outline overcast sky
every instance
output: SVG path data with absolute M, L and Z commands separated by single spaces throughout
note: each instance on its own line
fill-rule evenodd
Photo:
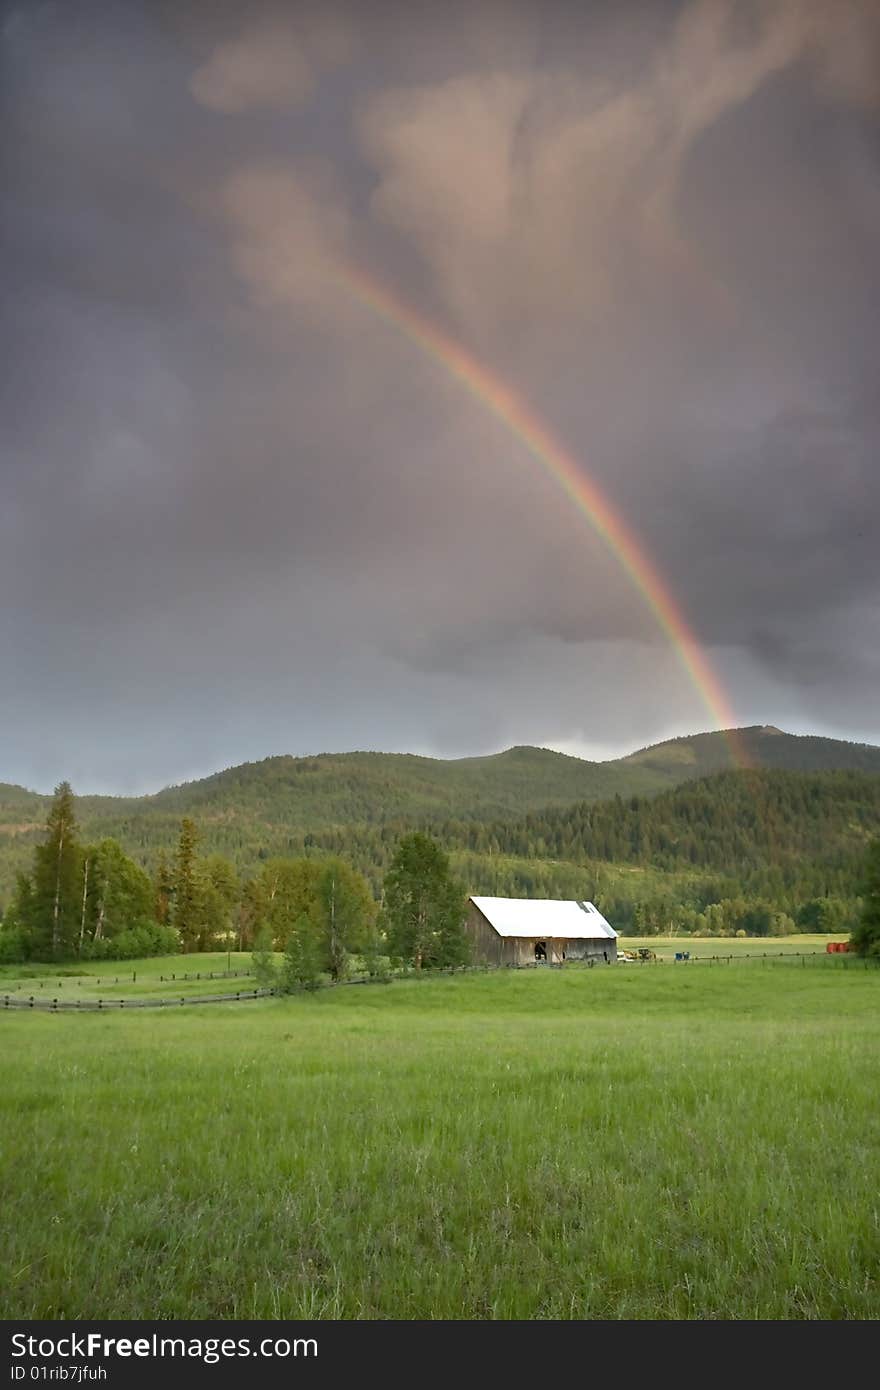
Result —
M 77 790 L 143 791 L 265 755 L 370 748 L 458 756 L 530 742 L 604 758 L 714 721 L 626 570 L 521 442 L 406 336 L 369 309 L 346 285 L 346 269 L 357 267 L 456 340 L 529 402 L 638 535 L 704 647 L 739 720 L 880 743 L 880 5 L 873 0 L 613 0 L 316 5 L 229 0 L 32 0 L 2 5 L 2 411 L 0 417 L 0 778 L 45 790 L 66 776 Z

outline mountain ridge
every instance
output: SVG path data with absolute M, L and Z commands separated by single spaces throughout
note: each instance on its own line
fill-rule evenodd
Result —
M 829 738 L 824 736 L 791 734 L 769 724 L 678 736 L 638 748 L 612 759 L 589 760 L 540 745 L 513 745 L 497 752 L 449 759 L 413 753 L 378 750 L 353 750 L 304 755 L 282 753 L 234 764 L 199 777 L 170 784 L 154 792 L 131 795 L 116 793 L 77 793 L 79 801 L 112 805 L 151 803 L 249 771 L 274 766 L 294 767 L 298 770 L 347 762 L 353 764 L 379 760 L 429 769 L 482 769 L 508 761 L 538 758 L 589 769 L 611 769 L 640 766 L 658 769 L 688 764 L 705 769 L 710 762 L 726 767 L 737 767 L 732 741 L 741 742 L 748 752 L 760 751 L 759 765 L 785 766 L 791 771 L 831 769 L 880 770 L 880 746 L 862 742 Z M 49 801 L 52 795 L 13 783 L 0 782 L 0 806 L 15 801 Z M 771 745 L 780 738 L 792 757 L 765 759 Z M 793 757 L 795 750 L 802 755 L 809 749 L 813 756 Z
M 730 774 L 737 785 L 756 779 L 750 799 L 732 798 L 751 815 L 760 777 L 777 772 L 797 774 L 858 773 L 880 778 L 880 747 L 804 735 L 791 735 L 756 726 L 737 732 L 736 746 L 745 750 L 750 766 L 737 772 L 729 732 L 704 733 L 666 741 L 605 762 L 592 762 L 553 750 L 524 745 L 473 758 L 443 760 L 417 755 L 365 751 L 304 757 L 280 755 L 236 766 L 141 797 L 77 796 L 77 816 L 83 843 L 112 837 L 142 866 L 152 871 L 160 851 L 173 852 L 184 815 L 196 820 L 202 853 L 222 853 L 246 877 L 270 857 L 333 853 L 346 855 L 368 872 L 377 891 L 397 838 L 413 827 L 435 832 L 463 855 L 503 855 L 514 847 L 523 817 L 534 817 L 539 824 L 531 851 L 536 865 L 510 880 L 517 892 L 540 872 L 555 891 L 580 891 L 582 872 L 572 863 L 570 881 L 549 863 L 539 870 L 537 860 L 559 852 L 550 848 L 555 836 L 567 844 L 572 836 L 556 829 L 558 815 L 570 813 L 574 826 L 589 805 L 606 802 L 611 819 L 637 802 L 644 807 L 665 792 L 721 774 Z M 42 838 L 51 797 L 0 783 L 0 906 L 10 899 L 17 871 L 28 868 L 34 847 Z M 865 805 L 875 803 L 875 789 L 865 786 Z M 818 788 L 821 796 L 837 796 L 831 784 Z M 474 860 L 468 876 L 487 876 Z M 577 860 L 587 847 L 583 842 L 574 848 Z M 653 813 L 636 811 L 647 824 Z M 735 842 L 730 823 L 724 833 Z

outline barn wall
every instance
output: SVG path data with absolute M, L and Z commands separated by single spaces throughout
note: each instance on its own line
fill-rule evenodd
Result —
M 573 940 L 565 943 L 566 955 L 567 960 L 592 960 L 604 964 L 607 956 L 608 964 L 617 960 L 617 938 L 603 938 L 601 939 Z
M 504 963 L 520 965 L 534 964 L 534 954 L 535 944 L 534 940 L 513 937 L 502 939 L 503 957 Z
M 490 964 L 499 965 L 504 963 L 503 948 L 507 943 L 499 936 L 474 904 L 470 902 L 465 927 L 471 950 L 473 964 Z
M 617 960 L 617 939 L 553 939 L 544 937 L 524 938 L 501 938 L 474 903 L 469 903 L 465 929 L 471 946 L 472 959 L 475 964 L 506 965 L 534 965 L 536 941 L 542 940 L 547 942 L 549 963 L 563 964 L 563 951 L 566 960 L 592 960 L 603 963 L 606 955 L 609 962 Z

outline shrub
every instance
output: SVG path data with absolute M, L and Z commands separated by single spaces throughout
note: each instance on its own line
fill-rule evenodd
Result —
M 16 963 L 25 961 L 28 957 L 28 944 L 26 934 L 21 928 L 10 926 L 0 930 L 0 963 Z
M 252 954 L 253 970 L 258 986 L 262 988 L 274 988 L 278 981 L 278 973 L 274 962 L 272 933 L 269 928 L 264 926 L 257 935 L 254 945 L 254 950 Z
M 123 931 L 112 937 L 104 938 L 84 944 L 81 958 L 88 960 L 124 960 L 176 953 L 180 950 L 178 934 L 171 927 L 145 922 Z

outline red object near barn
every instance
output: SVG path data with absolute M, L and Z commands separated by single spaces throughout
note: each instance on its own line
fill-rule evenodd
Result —
M 827 953 L 833 953 L 848 952 L 850 948 L 850 944 L 848 940 L 843 942 L 828 942 L 826 946 Z

